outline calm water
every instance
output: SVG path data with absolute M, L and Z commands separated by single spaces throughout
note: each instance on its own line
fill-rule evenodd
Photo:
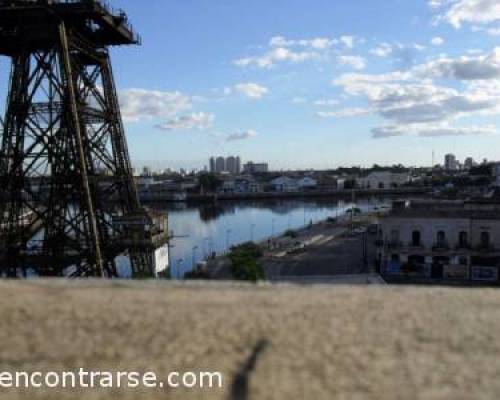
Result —
M 221 254 L 227 251 L 231 246 L 252 240 L 257 241 L 265 240 L 274 235 L 279 235 L 290 229 L 295 229 L 303 227 L 312 221 L 313 223 L 343 214 L 351 207 L 351 203 L 330 199 L 328 200 L 277 200 L 249 202 L 220 202 L 215 205 L 207 205 L 189 206 L 185 204 L 173 204 L 153 207 L 161 210 L 169 212 L 169 230 L 173 232 L 175 236 L 171 243 L 171 256 L 172 274 L 174 278 L 180 278 L 197 263 L 206 259 L 211 252 Z M 389 200 L 374 199 L 356 202 L 356 206 L 365 211 L 369 211 L 384 204 L 390 204 Z

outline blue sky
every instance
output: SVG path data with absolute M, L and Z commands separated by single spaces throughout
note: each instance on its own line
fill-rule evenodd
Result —
M 120 93 L 131 155 L 136 165 L 148 164 L 164 167 L 203 167 L 211 155 L 239 155 L 245 160 L 268 161 L 273 169 L 302 168 L 328 168 L 344 165 L 394 164 L 430 165 L 433 151 L 438 162 L 450 151 L 460 157 L 499 159 L 500 61 L 500 6 L 496 0 L 173 0 L 114 0 L 113 5 L 126 10 L 132 23 L 143 39 L 143 46 L 113 49 L 115 76 Z

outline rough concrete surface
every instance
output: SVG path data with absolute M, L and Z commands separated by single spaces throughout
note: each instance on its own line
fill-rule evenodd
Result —
M 364 287 L 338 286 L 297 287 L 293 286 L 176 285 L 162 283 L 40 282 L 1 282 L 0 287 L 0 371 L 50 371 L 75 370 L 81 367 L 91 370 L 155 371 L 161 378 L 172 371 L 222 371 L 225 379 L 223 390 L 179 390 L 53 391 L 0 390 L 0 399 L 326 399 L 500 399 L 500 291 L 493 289 L 458 289 L 375 286 Z

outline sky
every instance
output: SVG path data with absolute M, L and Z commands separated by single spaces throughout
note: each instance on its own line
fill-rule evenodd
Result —
M 344 166 L 381 164 L 430 165 L 432 161 L 441 162 L 447 152 L 455 153 L 461 161 L 466 157 L 500 159 L 500 2 L 496 0 L 201 0 L 113 0 L 112 5 L 125 9 L 134 27 L 142 35 L 142 45 L 112 49 L 113 63 L 132 160 L 136 166 L 203 168 L 211 156 L 240 155 L 244 161 L 269 162 L 271 169 L 320 169 Z

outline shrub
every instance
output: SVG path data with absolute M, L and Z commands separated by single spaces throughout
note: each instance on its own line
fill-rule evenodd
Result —
M 254 243 L 250 242 L 232 248 L 229 258 L 231 262 L 231 272 L 234 279 L 255 282 L 265 279 L 265 274 L 263 268 L 257 261 L 262 255 L 262 250 Z

